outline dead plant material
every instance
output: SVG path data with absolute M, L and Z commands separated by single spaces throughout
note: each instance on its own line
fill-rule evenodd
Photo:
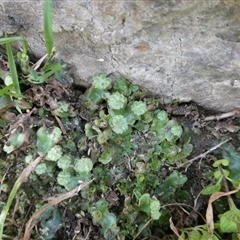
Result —
M 177 105 L 179 104 L 171 105 L 167 106 L 166 110 L 168 114 L 175 116 L 181 116 L 188 117 L 190 116 L 194 118 L 194 119 L 198 119 L 199 117 L 199 112 L 196 104 L 192 103 L 191 104 L 183 105 Z
M 5 111 L 1 112 L 0 116 L 2 120 L 8 121 L 8 122 L 12 121 L 16 119 L 16 114 L 8 111 Z
M 8 62 L 4 60 L 2 56 L 0 56 L 0 70 L 3 75 L 6 76 L 10 73 L 9 72 L 8 69 L 9 71 Z M 1 3 L 0 6 L 2 6 Z
M 51 108 L 48 110 L 54 110 L 58 108 L 59 107 L 57 101 L 66 98 L 70 99 L 69 98 L 74 94 L 68 90 L 65 86 L 56 80 L 52 77 L 51 77 L 46 81 L 46 85 L 38 86 L 40 85 L 35 85 L 33 86 L 24 93 L 28 97 L 28 101 L 33 102 L 36 106 L 40 107 L 44 106 L 48 106 Z
M 31 112 L 25 114 L 21 114 L 17 115 L 17 117 L 13 119 L 9 125 L 5 127 L 3 131 L 5 134 L 5 136 L 7 136 L 17 130 L 17 131 L 21 132 L 21 133 L 26 131 L 32 127 L 33 123 L 33 118 L 31 117 L 32 113 L 37 109 L 32 109 Z
M 227 192 L 216 192 L 212 194 L 208 202 L 208 205 L 206 213 L 206 218 L 208 230 L 210 237 L 209 239 L 213 239 L 212 238 L 214 231 L 214 220 L 213 215 L 214 217 L 212 203 L 221 197 L 226 196 L 228 196 L 237 192 L 240 190 L 240 183 L 237 188 L 235 190 Z
M 36 221 L 43 213 L 45 211 L 50 207 L 54 206 L 65 200 L 70 198 L 78 194 L 78 192 L 89 185 L 95 179 L 92 179 L 92 180 L 86 183 L 84 183 L 78 186 L 72 190 L 68 192 L 62 194 L 57 197 L 52 198 L 50 201 L 36 212 L 33 215 L 29 220 L 26 225 L 24 236 L 22 240 L 30 240 L 31 233 Z
M 223 123 L 219 123 L 219 124 L 215 126 L 215 129 L 218 131 L 223 129 L 227 131 L 232 133 L 237 132 L 240 130 L 240 126 L 239 126 L 235 123 L 234 125 L 233 121 L 234 122 L 232 118 L 229 119 Z
M 175 233 L 180 240 L 184 240 L 179 234 L 179 233 L 172 220 L 172 218 L 170 218 L 169 221 L 171 230 Z
M 24 134 L 24 140 L 22 144 L 18 148 L 18 149 L 28 145 L 30 141 L 31 130 L 33 126 L 33 117 L 31 117 L 31 115 L 35 110 L 36 109 L 32 109 L 32 111 L 28 113 L 24 114 L 20 114 L 9 124 L 3 129 L 3 134 L 4 136 L 2 140 L 7 146 L 10 146 L 11 144 L 10 140 L 12 135 L 16 134 L 17 133 L 21 134 L 20 133 Z M 13 149 L 16 150 L 16 149 L 17 148 Z
M 144 229 L 152 220 L 151 218 L 142 228 L 137 234 L 134 238 L 133 240 L 135 240 L 140 234 Z
M 62 132 L 65 136 L 67 133 L 60 119 L 52 112 L 52 113 L 56 120 L 59 126 L 62 131 Z
M 39 156 L 25 168 L 15 183 L 14 186 L 18 186 L 16 187 L 19 188 L 25 180 L 31 173 L 36 167 L 38 164 L 43 158 L 43 156 Z
M 62 84 L 54 78 L 52 77 L 51 77 L 45 82 L 47 83 L 46 87 L 46 91 L 50 93 L 53 93 L 53 96 L 58 99 L 61 99 L 65 96 L 63 95 L 70 97 L 73 93 Z
M 206 117 L 205 118 L 203 121 L 210 121 L 215 120 L 219 121 L 219 120 L 231 117 L 235 117 L 240 116 L 240 109 L 239 109 L 229 112 L 216 115 L 214 115 Z
M 46 58 L 47 58 L 48 54 L 46 54 L 36 62 L 32 67 L 34 70 L 37 70 L 41 65 Z

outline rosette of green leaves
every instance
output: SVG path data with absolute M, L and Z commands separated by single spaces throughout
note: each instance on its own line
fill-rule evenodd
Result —
M 161 156 L 162 161 L 165 161 L 172 162 L 174 158 L 181 150 L 181 148 L 180 147 L 165 140 L 161 143 L 160 147 L 161 149 L 161 154 L 162 158 Z
M 147 108 L 146 103 L 145 103 L 142 101 L 134 101 L 133 103 L 132 101 L 131 108 L 132 112 L 137 116 L 139 117 L 140 116 L 144 114 L 147 110 Z
M 154 115 L 153 112 L 148 111 L 146 112 L 142 115 L 142 122 L 147 123 L 153 122 L 152 121 L 154 116 L 152 115 Z
M 6 153 L 10 153 L 15 150 L 22 146 L 29 138 L 29 134 L 30 132 L 31 131 L 27 130 L 21 132 L 17 132 L 19 131 L 17 130 L 10 134 L 10 136 L 8 140 L 4 145 L 3 149 Z
M 168 203 L 168 202 L 172 202 L 174 198 L 174 195 L 178 188 L 179 188 L 187 181 L 187 177 L 184 175 L 176 171 L 173 171 L 164 181 L 160 186 L 156 188 L 156 194 L 159 194 L 161 197 L 160 201 Z
M 72 163 L 73 163 L 74 159 L 72 156 L 68 155 L 63 155 L 57 162 L 58 167 L 63 170 L 68 169 Z
M 131 107 L 127 105 L 125 108 L 118 110 L 108 109 L 109 116 L 108 121 L 114 116 L 117 115 L 122 115 L 125 119 L 127 122 L 127 123 L 129 126 L 133 126 L 136 121 L 139 118 L 135 116 L 131 110 Z
M 113 85 L 113 89 L 117 91 L 125 96 L 130 96 L 131 92 L 132 92 L 130 86 L 129 88 L 129 83 L 125 80 L 127 79 L 125 79 L 121 77 L 121 78 L 116 79 L 116 80 Z
M 86 123 L 85 126 L 85 134 L 87 138 L 91 139 L 97 136 L 97 134 L 96 130 L 93 129 L 91 124 L 90 123 Z
M 79 185 L 79 181 L 81 180 L 85 180 L 82 176 L 76 175 L 69 169 L 66 169 L 58 173 L 57 180 L 58 184 L 62 186 L 68 191 L 72 190 L 74 188 Z
M 108 140 L 111 136 L 112 135 L 112 131 L 108 128 L 108 121 L 110 117 L 107 115 L 102 111 L 100 111 L 99 116 L 101 118 L 96 118 L 91 126 L 92 129 L 96 132 L 97 136 L 97 140 L 99 144 L 102 144 L 108 141 Z
M 181 126 L 175 121 L 173 120 L 169 120 L 166 112 L 164 111 L 159 111 L 156 116 L 153 120 L 150 130 L 155 133 L 157 138 L 161 141 L 166 140 L 173 143 L 178 139 L 179 139 L 182 134 L 183 131 Z
M 47 153 L 45 159 L 51 161 L 57 161 L 62 155 L 62 147 L 60 145 L 56 145 L 52 147 Z
M 73 161 L 72 157 L 68 156 L 63 156 L 63 158 L 59 160 L 58 166 L 63 169 L 58 174 L 57 178 L 58 184 L 65 187 L 68 191 L 74 188 L 79 184 L 79 180 L 88 180 L 91 171 L 93 167 L 93 166 L 92 162 L 90 158 L 86 158 L 84 157 L 80 159 L 76 159 L 73 167 L 76 173 L 72 172 L 72 168 L 69 168 Z
M 100 74 L 94 77 L 93 78 L 92 84 L 93 88 L 105 90 L 110 87 L 111 83 L 111 79 L 105 76 L 107 75 L 104 74 Z
M 61 136 L 62 132 L 61 132 L 60 128 L 56 127 L 46 128 L 45 126 L 40 128 L 39 128 L 37 132 L 37 141 L 36 145 L 37 149 L 37 153 L 41 156 L 45 155 L 54 145 L 60 141 L 62 137 Z
M 179 139 L 181 136 L 183 131 L 181 125 L 179 125 L 176 121 L 172 120 L 170 120 L 164 127 L 165 135 L 165 139 L 166 137 L 167 141 L 171 142 L 175 142 L 175 140 Z
M 75 171 L 81 175 L 84 175 L 90 173 L 91 169 L 92 171 L 93 165 L 91 159 L 86 157 L 82 157 L 81 159 L 77 159 L 74 167 Z
M 174 162 L 186 159 L 191 153 L 193 149 L 192 143 L 191 145 L 189 142 L 187 142 L 185 143 L 180 147 L 178 148 L 178 152 L 175 156 L 171 155 L 171 157 L 167 160 L 172 160 L 170 161 Z
M 68 186 L 71 180 L 71 174 L 70 172 L 66 170 L 67 171 L 62 171 L 58 173 L 57 180 L 58 184 L 65 187 L 68 190 L 69 189 Z
M 109 124 L 108 124 L 110 117 L 111 116 L 105 115 L 106 114 L 102 111 L 100 111 L 99 116 L 101 118 L 95 118 L 95 120 L 91 123 L 87 123 L 85 126 L 85 130 L 86 136 L 90 139 L 94 138 L 96 137 L 99 144 L 102 144 L 108 141 L 112 134 L 112 130 L 110 129 L 109 128 Z M 84 143 L 83 143 L 84 145 L 86 144 Z
M 80 97 L 81 100 L 83 100 L 83 103 L 85 107 L 91 110 L 96 110 L 97 108 L 97 104 L 101 102 L 104 99 L 105 95 L 105 90 L 92 87 L 90 88 L 89 88 L 85 94 Z
M 82 99 L 85 107 L 86 107 L 91 110 L 96 110 L 97 108 L 97 104 L 101 102 L 102 100 L 106 98 L 107 93 L 107 89 L 110 87 L 111 83 L 111 79 L 106 77 L 107 76 L 103 74 L 99 74 L 93 78 L 92 86 L 88 89 L 86 93 L 79 98 Z
M 106 129 L 108 130 L 105 130 L 98 134 L 97 140 L 99 144 L 102 144 L 107 142 L 111 136 L 112 135 L 112 131 L 110 129 Z
M 62 217 L 59 209 L 57 208 L 59 207 L 51 207 L 44 211 L 44 212 L 38 219 L 40 222 L 42 232 L 41 235 L 43 239 L 49 240 L 53 239 L 55 234 L 57 231 L 62 225 Z
M 157 220 L 159 219 L 161 215 L 160 210 L 160 203 L 157 199 L 156 197 L 152 197 L 152 199 L 148 193 L 144 193 L 139 199 L 139 203 L 137 207 L 137 211 L 141 211 L 146 213 L 149 218 L 150 216 L 153 220 Z
M 100 156 L 98 160 L 100 162 L 104 164 L 106 164 L 110 162 L 111 161 L 112 161 L 115 151 L 114 148 L 106 145 L 105 144 L 102 148 L 102 151 Z
M 117 220 L 116 216 L 108 211 L 108 204 L 105 199 L 101 199 L 95 203 L 89 210 L 92 216 L 93 224 L 102 226 L 101 227 L 101 232 L 103 233 L 104 239 L 114 239 L 117 235 L 119 231 L 119 229 L 117 226 Z
M 61 118 L 66 118 L 72 116 L 73 109 L 70 105 L 70 104 L 65 101 L 59 101 L 58 104 L 58 108 L 53 111 L 55 115 Z
M 47 164 L 42 162 L 43 163 L 40 163 L 36 166 L 35 171 L 37 175 L 40 175 L 46 173 L 48 169 L 47 166 Z
M 140 88 L 138 85 L 132 84 L 130 84 L 130 88 L 132 93 L 129 97 L 129 100 L 138 100 L 142 98 L 146 95 L 147 91 L 148 90 L 144 88 Z
M 165 111 L 161 111 L 157 113 L 153 120 L 150 130 L 155 133 L 157 138 L 161 141 L 163 141 L 165 138 L 165 134 L 163 130 L 164 125 L 169 121 L 167 114 Z
M 137 124 L 134 125 L 135 128 L 139 131 L 145 133 L 148 131 L 150 126 L 148 126 L 150 125 L 141 121 L 138 121 Z

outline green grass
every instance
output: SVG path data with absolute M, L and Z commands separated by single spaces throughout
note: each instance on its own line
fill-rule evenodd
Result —
M 22 98 L 22 95 L 19 82 L 18 75 L 14 58 L 11 46 L 9 42 L 6 43 L 6 47 L 7 53 L 9 66 L 12 79 L 13 86 L 17 95 L 17 98 Z
M 59 70 L 61 70 L 61 66 L 58 64 L 49 64 L 54 55 L 53 49 L 54 41 L 52 27 L 52 18 L 51 9 L 52 0 L 44 0 L 44 7 L 43 11 L 44 17 L 43 23 L 45 44 L 48 57 L 42 69 L 41 68 L 42 72 L 39 74 L 33 69 L 29 65 L 28 58 L 29 60 L 28 54 L 27 56 L 28 50 L 28 44 L 26 40 L 20 36 L 10 37 L 4 36 L 6 37 L 0 39 L 0 44 L 5 44 L 6 46 L 8 64 L 9 64 L 10 73 L 12 80 L 13 87 L 15 91 L 15 94 L 12 90 L 12 88 L 8 87 L 3 88 L 1 92 L 0 91 L 0 96 L 7 94 L 15 97 L 21 100 L 22 96 L 19 79 L 18 75 L 15 60 L 10 43 L 20 41 L 22 44 L 22 51 L 17 54 L 23 74 L 27 76 L 29 74 L 28 80 L 33 83 L 43 83 L 49 77 Z
M 47 51 L 49 58 L 52 52 L 53 46 L 53 38 L 52 23 L 51 6 L 51 1 L 47 0 L 45 0 L 44 5 L 44 32 L 45 44 Z

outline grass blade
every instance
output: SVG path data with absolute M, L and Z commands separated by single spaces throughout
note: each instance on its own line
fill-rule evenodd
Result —
M 4 44 L 9 43 L 16 41 L 21 41 L 24 39 L 22 37 L 18 36 L 14 37 L 8 37 L 0 38 L 0 44 Z
M 0 38 L 0 44 L 5 44 L 17 41 L 21 41 L 23 46 L 23 52 L 27 54 L 27 50 L 28 46 L 27 42 L 24 38 L 20 36 L 15 36 L 17 37 L 10 37 Z
M 17 95 L 11 92 L 12 87 L 13 89 L 13 84 L 11 84 L 7 86 L 2 89 L 0 89 L 0 97 L 4 95 L 5 94 L 9 95 L 10 96 L 16 97 L 17 99 Z
M 14 59 L 14 58 L 11 46 L 9 42 L 6 43 L 6 47 L 7 53 L 9 66 L 12 79 L 12 82 L 15 90 L 18 97 L 19 98 L 23 97 L 22 96 L 19 83 L 17 71 L 16 66 Z
M 52 1 L 50 0 L 45 0 L 44 3 L 44 32 L 45 44 L 47 51 L 48 57 L 50 57 L 52 52 L 53 44 L 53 39 L 52 22 L 51 7 Z

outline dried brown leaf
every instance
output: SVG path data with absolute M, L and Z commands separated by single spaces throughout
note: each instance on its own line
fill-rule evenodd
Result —
M 172 216 L 169 220 L 171 230 L 177 235 L 180 240 L 184 240 L 179 234 L 179 233 L 172 220 Z
M 236 190 L 231 191 L 227 192 L 217 192 L 212 194 L 208 202 L 208 205 L 206 213 L 206 220 L 208 228 L 208 232 L 209 232 L 211 238 L 213 235 L 214 229 L 214 225 L 213 210 L 212 203 L 221 197 L 230 195 L 235 193 L 239 191 L 240 189 L 240 183 L 236 189 Z
M 12 121 L 16 119 L 16 114 L 13 113 L 8 111 L 3 111 L 5 112 L 1 112 L 0 115 L 1 119 L 2 119 L 8 122 Z

